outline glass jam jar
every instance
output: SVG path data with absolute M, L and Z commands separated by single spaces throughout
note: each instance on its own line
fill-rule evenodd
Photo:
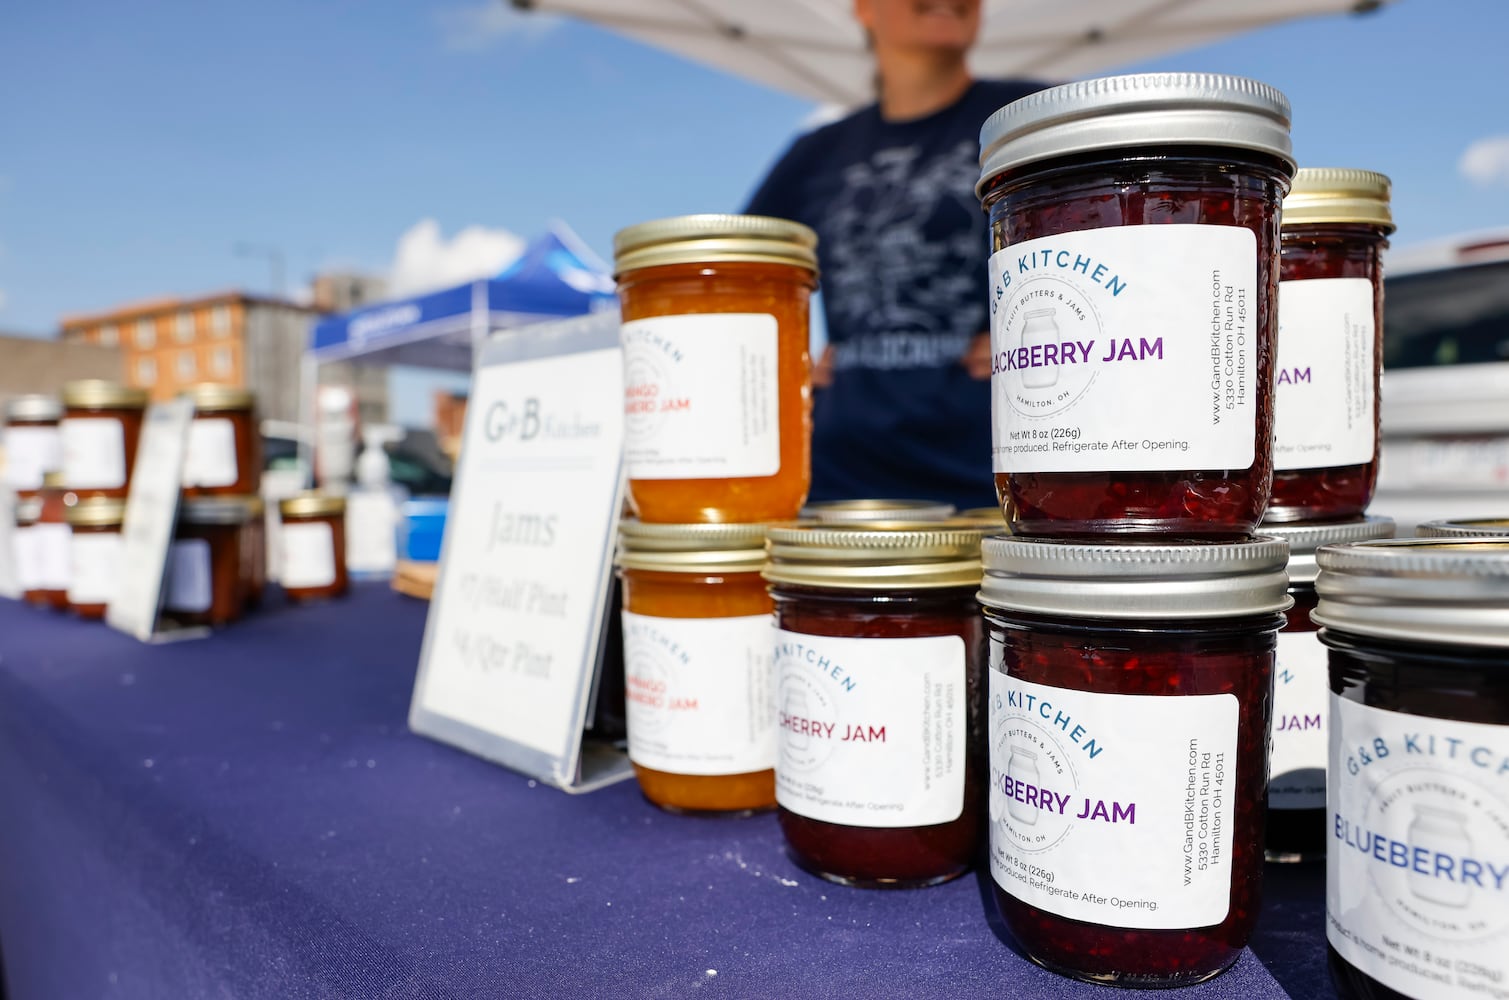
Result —
M 223 626 L 239 618 L 243 607 L 244 589 L 242 561 L 243 529 L 250 513 L 244 497 L 197 497 L 185 499 L 180 506 L 178 521 L 169 556 L 164 609 L 179 624 Z
M 103 619 L 109 604 L 114 598 L 122 569 L 122 526 L 126 502 L 117 498 L 96 497 L 82 500 L 67 510 L 66 516 L 70 531 L 70 574 L 67 595 L 68 606 L 78 616 L 88 619 Z
M 883 521 L 941 521 L 955 515 L 956 508 L 952 504 L 925 500 L 894 499 L 858 499 L 822 502 L 805 505 L 800 512 L 800 517 L 824 523 L 849 523 Z
M 297 603 L 330 599 L 344 595 L 348 588 L 345 547 L 345 497 L 316 492 L 308 492 L 280 500 L 279 508 L 282 524 L 279 532 L 281 559 L 280 582 L 288 598 Z
M 1165 73 L 1088 80 L 1041 91 L 1001 108 L 982 127 L 982 174 L 977 189 L 990 220 L 989 309 L 991 314 L 993 457 L 997 491 L 1013 534 L 1036 536 L 1174 535 L 1236 539 L 1246 537 L 1260 520 L 1269 498 L 1280 205 L 1295 167 L 1290 150 L 1288 101 L 1278 91 L 1255 81 L 1213 74 Z
M 205 383 L 194 386 L 186 392 L 196 409 L 189 433 L 183 475 L 184 496 L 236 495 L 241 496 L 256 494 L 260 488 L 262 461 L 261 438 L 255 415 L 255 396 L 248 390 L 232 386 Z
M 772 651 L 772 602 L 760 573 L 765 559 L 765 525 L 721 524 L 661 525 L 629 520 L 621 524 L 618 560 L 623 587 L 622 617 L 628 752 L 644 796 L 656 805 L 673 812 L 743 814 L 775 808 L 776 737 Z
M 61 444 L 59 426 L 63 413 L 62 405 L 56 398 L 45 395 L 25 395 L 11 399 L 6 405 L 6 422 L 3 440 L 4 482 L 22 499 L 34 497 L 41 488 L 44 474 L 61 468 Z
M 1333 981 L 1343 999 L 1426 997 L 1453 1000 L 1501 995 L 1509 974 L 1509 781 L 1509 538 L 1427 538 L 1327 546 L 1317 552 L 1320 638 L 1329 649 L 1331 698 L 1326 895 L 1328 952 Z
M 241 528 L 241 541 L 242 597 L 244 607 L 250 610 L 261 606 L 267 577 L 267 557 L 268 539 L 265 501 L 260 495 L 254 495 L 243 498 L 247 511 L 247 518 Z
M 66 416 L 60 421 L 61 467 L 67 486 L 81 499 L 96 497 L 123 498 L 127 495 L 148 397 L 147 391 L 100 380 L 81 380 L 64 384 L 61 394 Z
M 38 587 L 41 603 L 55 610 L 67 610 L 69 589 L 71 532 L 66 519 L 67 510 L 77 502 L 76 495 L 64 487 L 62 471 L 53 470 L 44 474 L 37 498 L 40 502 L 39 515 L 32 527 L 31 542 L 38 574 Z
M 990 626 L 989 723 L 989 860 L 995 900 L 1006 926 L 1029 957 L 1051 970 L 1086 981 L 1136 987 L 1170 987 L 1201 981 L 1229 968 L 1246 945 L 1259 915 L 1271 681 L 1276 637 L 1291 601 L 1286 591 L 1284 543 L 1269 538 L 1236 543 L 1100 544 L 994 537 L 984 541 L 985 580 L 979 596 Z
M 17 499 L 14 508 L 14 526 L 11 538 L 15 581 L 25 602 L 41 606 L 45 603 L 39 587 L 40 577 L 36 548 L 32 530 L 40 515 L 41 501 L 35 498 Z
M 768 532 L 769 562 L 764 573 L 775 601 L 778 749 L 775 778 L 780 826 L 794 859 L 807 870 L 833 882 L 866 887 L 930 886 L 959 876 L 972 865 L 979 838 L 980 683 L 985 636 L 974 598 L 979 582 L 980 528 L 951 522 L 890 524 L 775 527 Z
M 1419 525 L 1416 530 L 1416 534 L 1421 537 L 1443 537 L 1462 538 L 1485 537 L 1509 537 L 1509 518 L 1484 518 L 1484 519 L 1438 520 L 1427 522 Z
M 1283 206 L 1273 449 L 1274 473 L 1272 496 L 1265 517 L 1268 521 L 1333 520 L 1359 517 L 1372 499 L 1377 478 L 1383 331 L 1383 292 L 1381 256 L 1392 230 L 1389 178 L 1379 173 L 1357 169 L 1300 168 Z
M 809 300 L 816 283 L 816 233 L 790 221 L 755 216 L 697 215 L 658 220 L 630 227 L 615 234 L 615 267 L 623 321 L 626 435 L 625 450 L 630 505 L 642 521 L 665 523 L 729 522 L 750 523 L 795 519 L 810 485 L 811 402 L 809 344 Z
M 1329 838 L 1326 820 L 1327 725 L 1330 691 L 1326 652 L 1317 635 L 1319 626 L 1310 619 L 1317 602 L 1315 551 L 1323 545 L 1392 537 L 1396 529 L 1392 519 L 1373 517 L 1351 522 L 1310 524 L 1262 524 L 1258 530 L 1262 536 L 1278 538 L 1289 545 L 1288 578 L 1293 605 L 1286 613 L 1286 624 L 1277 639 L 1277 656 L 1274 676 L 1265 854 L 1269 862 L 1299 862 L 1323 858 Z

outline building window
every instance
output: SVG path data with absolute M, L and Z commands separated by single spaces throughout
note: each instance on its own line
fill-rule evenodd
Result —
M 108 324 L 101 327 L 98 332 L 97 341 L 100 344 L 106 346 L 116 346 L 119 342 L 119 337 L 117 327 L 112 324 Z
M 146 387 L 155 385 L 157 374 L 156 360 L 151 357 L 142 357 L 137 359 L 135 367 L 135 378 L 137 386 Z
M 225 377 L 232 374 L 233 364 L 232 351 L 227 347 L 216 347 L 211 354 L 211 373 L 218 377 Z
M 184 310 L 179 312 L 176 317 L 176 324 L 175 328 L 177 340 L 181 343 L 185 343 L 193 341 L 195 334 L 195 328 L 194 317 L 191 311 Z
M 180 381 L 192 380 L 196 374 L 196 361 L 194 352 L 190 350 L 177 352 L 176 367 L 177 376 Z
M 213 334 L 218 337 L 228 336 L 231 328 L 231 317 L 228 305 L 221 304 L 213 307 L 211 311 L 211 329 Z
M 149 318 L 138 319 L 136 324 L 135 345 L 138 349 L 150 349 L 154 347 L 156 330 L 154 320 Z

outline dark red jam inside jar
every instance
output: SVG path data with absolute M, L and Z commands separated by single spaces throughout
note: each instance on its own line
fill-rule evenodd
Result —
M 1252 934 L 1260 906 L 1270 690 L 1275 640 L 1286 607 L 1285 546 L 1275 540 L 1203 545 L 1103 545 L 996 537 L 984 542 L 985 581 L 980 596 L 990 628 L 988 703 L 989 860 L 994 898 L 1008 930 L 1029 958 L 1068 977 L 1121 986 L 1166 987 L 1194 983 L 1218 974 L 1234 962 Z
M 1343 1000 L 1495 996 L 1509 977 L 1503 934 L 1509 922 L 1504 872 L 1509 866 L 1509 565 L 1509 538 L 1429 538 L 1328 546 L 1317 553 L 1320 637 L 1329 652 L 1333 751 L 1328 788 L 1327 935 L 1331 979 Z
M 978 587 L 980 528 L 953 522 L 772 528 L 766 574 L 775 603 L 778 743 L 776 793 L 780 826 L 796 862 L 829 881 L 864 887 L 915 887 L 942 883 L 963 874 L 973 863 L 980 836 L 980 684 L 985 638 L 974 595 Z
M 1234 540 L 1246 537 L 1260 520 L 1269 498 L 1280 205 L 1294 168 L 1289 148 L 1287 102 L 1279 92 L 1251 80 L 1207 74 L 1163 74 L 1086 81 L 1040 92 L 1001 109 L 982 129 L 983 171 L 978 190 L 991 227 L 990 291 L 995 482 L 1007 522 L 1017 535 L 1068 537 L 1151 534 Z
M 1360 517 L 1372 498 L 1377 478 L 1379 439 L 1379 392 L 1383 337 L 1383 294 L 1381 256 L 1393 227 L 1389 210 L 1390 182 L 1384 175 L 1365 170 L 1304 168 L 1298 172 L 1283 211 L 1280 278 L 1280 339 L 1277 354 L 1273 491 L 1266 517 L 1269 521 L 1334 520 Z
M 1317 634 L 1319 626 L 1310 619 L 1317 602 L 1315 553 L 1319 546 L 1394 536 L 1394 524 L 1391 519 L 1374 517 L 1352 522 L 1286 525 L 1262 524 L 1259 534 L 1280 539 L 1289 544 L 1289 592 L 1295 603 L 1286 613 L 1286 624 L 1278 638 L 1274 681 L 1265 855 L 1269 862 L 1297 862 L 1323 859 L 1329 835 L 1326 820 L 1327 729 L 1329 686 L 1326 651 Z

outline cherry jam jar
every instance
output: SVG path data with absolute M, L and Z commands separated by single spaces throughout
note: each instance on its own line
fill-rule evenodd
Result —
M 1338 992 L 1346 1000 L 1451 999 L 1502 996 L 1509 972 L 1509 751 L 1509 537 L 1407 539 L 1327 546 L 1317 552 L 1320 637 L 1329 650 L 1331 698 L 1326 877 L 1327 938 L 1331 973 Z
M 1126 545 L 992 537 L 984 541 L 985 579 L 979 596 L 990 628 L 988 703 L 989 861 L 995 900 L 1006 926 L 1029 958 L 1058 973 L 1088 981 L 1134 987 L 1166 987 L 1194 983 L 1218 974 L 1234 962 L 1252 933 L 1259 912 L 1271 681 L 1276 636 L 1288 607 L 1285 543 L 1268 538 L 1238 543 Z
M 1271 501 L 1265 516 L 1268 521 L 1331 520 L 1360 517 L 1372 498 L 1377 479 L 1383 330 L 1382 253 L 1394 228 L 1390 213 L 1390 181 L 1384 174 L 1355 169 L 1301 168 L 1283 205 L 1273 455 L 1275 468 Z
M 1041 91 L 1001 108 L 982 127 L 982 174 L 977 190 L 990 219 L 989 307 L 991 316 L 993 459 L 997 490 L 1008 525 L 1016 535 L 1071 537 L 1147 535 L 1242 539 L 1257 525 L 1269 500 L 1280 205 L 1293 173 L 1287 100 L 1277 90 L 1255 81 L 1213 74 L 1155 74 L 1089 80 Z
M 917 887 L 945 882 L 969 870 L 979 841 L 981 735 L 978 697 L 986 636 L 973 596 L 979 586 L 981 529 L 954 522 L 772 527 L 768 536 L 769 561 L 764 573 L 775 601 L 776 722 L 777 726 L 776 794 L 780 826 L 794 859 L 807 870 L 836 883 L 866 887 Z
M 1273 698 L 1265 853 L 1269 862 L 1298 862 L 1323 859 L 1329 837 L 1326 820 L 1327 724 L 1330 692 L 1326 650 L 1320 642 L 1311 614 L 1317 604 L 1315 551 L 1323 545 L 1392 537 L 1396 527 L 1391 519 L 1375 517 L 1351 522 L 1259 526 L 1260 535 L 1281 539 L 1289 545 L 1288 579 L 1293 605 L 1286 613 L 1286 625 L 1278 636 Z

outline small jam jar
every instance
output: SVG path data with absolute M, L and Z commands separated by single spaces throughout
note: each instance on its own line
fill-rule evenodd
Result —
M 1260 525 L 1259 534 L 1284 540 L 1289 546 L 1288 579 L 1293 605 L 1286 613 L 1286 625 L 1278 636 L 1273 698 L 1265 853 L 1269 862 L 1298 862 L 1323 858 L 1329 838 L 1326 820 L 1327 727 L 1330 693 L 1326 651 L 1317 634 L 1319 626 L 1310 619 L 1317 602 L 1315 551 L 1323 545 L 1392 537 L 1396 529 L 1392 519 L 1373 517 L 1362 520 L 1336 523 Z
M 185 393 L 194 403 L 195 411 L 189 434 L 183 472 L 184 496 L 234 495 L 245 496 L 259 492 L 262 466 L 261 438 L 255 417 L 255 397 L 249 390 L 218 384 L 199 384 Z
M 1404 539 L 1324 547 L 1317 553 L 1320 638 L 1329 649 L 1331 698 L 1326 877 L 1327 936 L 1332 979 L 1346 1000 L 1423 997 L 1454 1000 L 1502 995 L 1509 970 L 1509 746 L 1509 537 Z
M 243 607 L 244 591 L 242 560 L 243 529 L 250 512 L 244 497 L 197 497 L 185 499 L 180 506 L 177 527 L 170 551 L 164 610 L 181 624 L 223 626 L 239 618 Z
M 241 558 L 243 606 L 247 609 L 260 608 L 267 577 L 267 556 L 268 540 L 266 503 L 259 494 L 243 498 L 247 508 L 247 518 L 241 529 Z
M 14 507 L 14 529 L 11 537 L 15 580 L 21 592 L 22 599 L 29 603 L 41 606 L 46 603 L 40 588 L 40 574 L 35 543 L 32 532 L 40 514 L 41 502 L 38 498 L 26 498 L 17 500 Z
M 61 393 L 66 416 L 60 421 L 61 467 L 67 485 L 81 500 L 93 497 L 123 498 L 127 495 L 148 397 L 147 391 L 100 380 L 83 380 L 66 383 Z
M 810 487 L 810 417 L 809 300 L 816 283 L 816 234 L 795 222 L 755 216 L 695 215 L 648 222 L 622 230 L 614 236 L 615 268 L 623 321 L 626 437 L 625 450 L 630 504 L 642 521 L 666 523 L 727 522 L 749 523 L 795 519 Z
M 1244 539 L 1260 520 L 1269 498 L 1280 206 L 1295 167 L 1290 150 L 1288 101 L 1277 90 L 1255 81 L 1216 74 L 1166 73 L 1087 80 L 1038 92 L 1002 108 L 982 127 L 982 174 L 977 189 L 990 220 L 989 307 L 991 317 L 993 458 L 998 493 L 1012 533 L 1033 536 L 1179 535 Z
M 989 861 L 995 899 L 1006 926 L 1029 957 L 1050 969 L 1081 980 L 1132 987 L 1170 987 L 1201 981 L 1231 966 L 1247 942 L 1259 914 L 1271 680 L 1276 636 L 1288 607 L 1285 543 L 1273 539 L 1203 544 L 1099 544 L 993 537 L 984 541 L 985 580 L 979 596 L 989 623 Z
M 623 585 L 623 636 L 628 752 L 642 791 L 651 802 L 673 812 L 743 814 L 774 808 L 776 739 L 772 653 L 772 602 L 760 574 L 765 558 L 764 525 L 720 524 L 665 525 L 626 521 L 621 525 L 618 561 Z
M 1483 518 L 1485 519 L 1437 520 L 1419 524 L 1415 533 L 1421 537 L 1469 538 L 1476 537 L 1509 537 L 1509 518 Z
M 1266 521 L 1331 520 L 1360 517 L 1372 498 L 1377 478 L 1379 442 L 1379 385 L 1382 367 L 1383 315 L 1382 253 L 1392 230 L 1389 178 L 1379 173 L 1357 169 L 1300 168 L 1283 208 L 1273 454 L 1275 475 Z
M 38 497 L 40 502 L 39 515 L 32 527 L 31 543 L 39 574 L 38 585 L 43 604 L 55 610 L 67 610 L 70 569 L 71 532 L 65 514 L 77 501 L 76 495 L 64 488 L 62 471 L 50 471 L 44 474 Z
M 289 599 L 296 602 L 323 600 L 343 596 L 348 588 L 345 533 L 345 497 L 313 492 L 308 492 L 280 500 L 279 507 L 282 523 L 279 533 L 281 552 L 281 575 L 279 581 Z
M 775 784 L 781 828 L 794 859 L 804 868 L 832 882 L 867 887 L 931 886 L 959 876 L 972 865 L 980 834 L 980 682 L 986 636 L 973 598 L 979 584 L 980 528 L 953 522 L 894 523 L 781 527 L 768 532 L 769 562 L 764 573 L 775 601 L 778 747 Z
M 926 500 L 890 499 L 861 499 L 814 503 L 803 506 L 799 517 L 825 523 L 849 523 L 883 521 L 941 521 L 955 515 L 956 508 L 951 504 Z
M 36 496 L 41 487 L 44 474 L 61 467 L 61 444 L 59 424 L 63 414 L 62 404 L 55 398 L 45 395 L 24 395 L 10 400 L 6 405 L 6 424 L 3 438 L 4 482 L 22 499 Z
M 120 575 L 124 568 L 122 561 L 122 526 L 126 502 L 116 498 L 96 497 L 82 500 L 67 510 L 66 517 L 71 531 L 70 546 L 70 573 L 67 595 L 68 606 L 76 614 L 85 619 L 102 619 L 115 595 Z

